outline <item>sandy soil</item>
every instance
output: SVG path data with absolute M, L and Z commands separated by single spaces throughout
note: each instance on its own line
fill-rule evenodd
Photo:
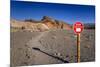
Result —
M 48 30 L 50 31 L 40 32 L 11 32 L 11 65 L 12 67 L 17 66 L 23 66 L 32 65 L 47 64 L 51 64 L 68 63 L 76 63 L 77 61 L 77 52 L 76 48 L 77 50 L 76 43 L 76 36 L 73 31 L 69 30 Z M 81 62 L 95 61 L 95 30 L 84 30 L 81 35 Z

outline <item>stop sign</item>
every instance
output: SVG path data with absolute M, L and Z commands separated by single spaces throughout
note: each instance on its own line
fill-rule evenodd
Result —
M 82 32 L 84 27 L 82 23 L 80 22 L 76 22 L 73 26 L 75 34 L 76 33 L 81 33 Z

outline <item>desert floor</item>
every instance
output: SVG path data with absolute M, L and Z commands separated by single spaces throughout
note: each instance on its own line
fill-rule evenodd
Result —
M 76 34 L 74 34 L 74 32 L 70 30 L 64 30 L 59 29 L 55 30 L 51 30 L 43 32 L 30 32 L 26 31 L 25 33 L 25 31 L 15 32 L 11 32 L 11 44 L 10 48 L 11 54 L 11 65 L 12 67 L 17 66 L 24 66 L 33 65 L 48 64 L 52 64 L 69 63 L 76 63 L 77 61 L 77 46 L 76 42 L 77 38 Z M 89 29 L 91 30 L 84 30 L 81 34 L 81 62 L 86 62 L 95 61 L 95 30 L 91 29 L 93 30 Z

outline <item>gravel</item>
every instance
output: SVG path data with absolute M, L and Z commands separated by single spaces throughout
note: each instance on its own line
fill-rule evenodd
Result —
M 17 66 L 24 66 L 33 65 L 48 64 L 52 64 L 69 63 L 76 63 L 77 61 L 77 49 L 76 42 L 77 38 L 73 31 L 72 30 L 68 30 L 54 29 L 56 30 L 52 30 L 41 32 L 11 32 L 11 65 L 12 67 Z M 84 30 L 81 35 L 81 62 L 86 62 L 95 61 L 95 30 L 91 30 L 92 29 L 88 30 Z M 34 48 L 36 49 L 33 49 Z M 67 62 L 64 62 L 65 61 Z

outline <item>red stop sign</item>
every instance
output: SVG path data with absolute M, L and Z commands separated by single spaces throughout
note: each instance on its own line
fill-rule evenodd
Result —
M 76 33 L 81 33 L 82 32 L 84 27 L 82 23 L 80 22 L 76 22 L 73 26 L 75 34 Z

